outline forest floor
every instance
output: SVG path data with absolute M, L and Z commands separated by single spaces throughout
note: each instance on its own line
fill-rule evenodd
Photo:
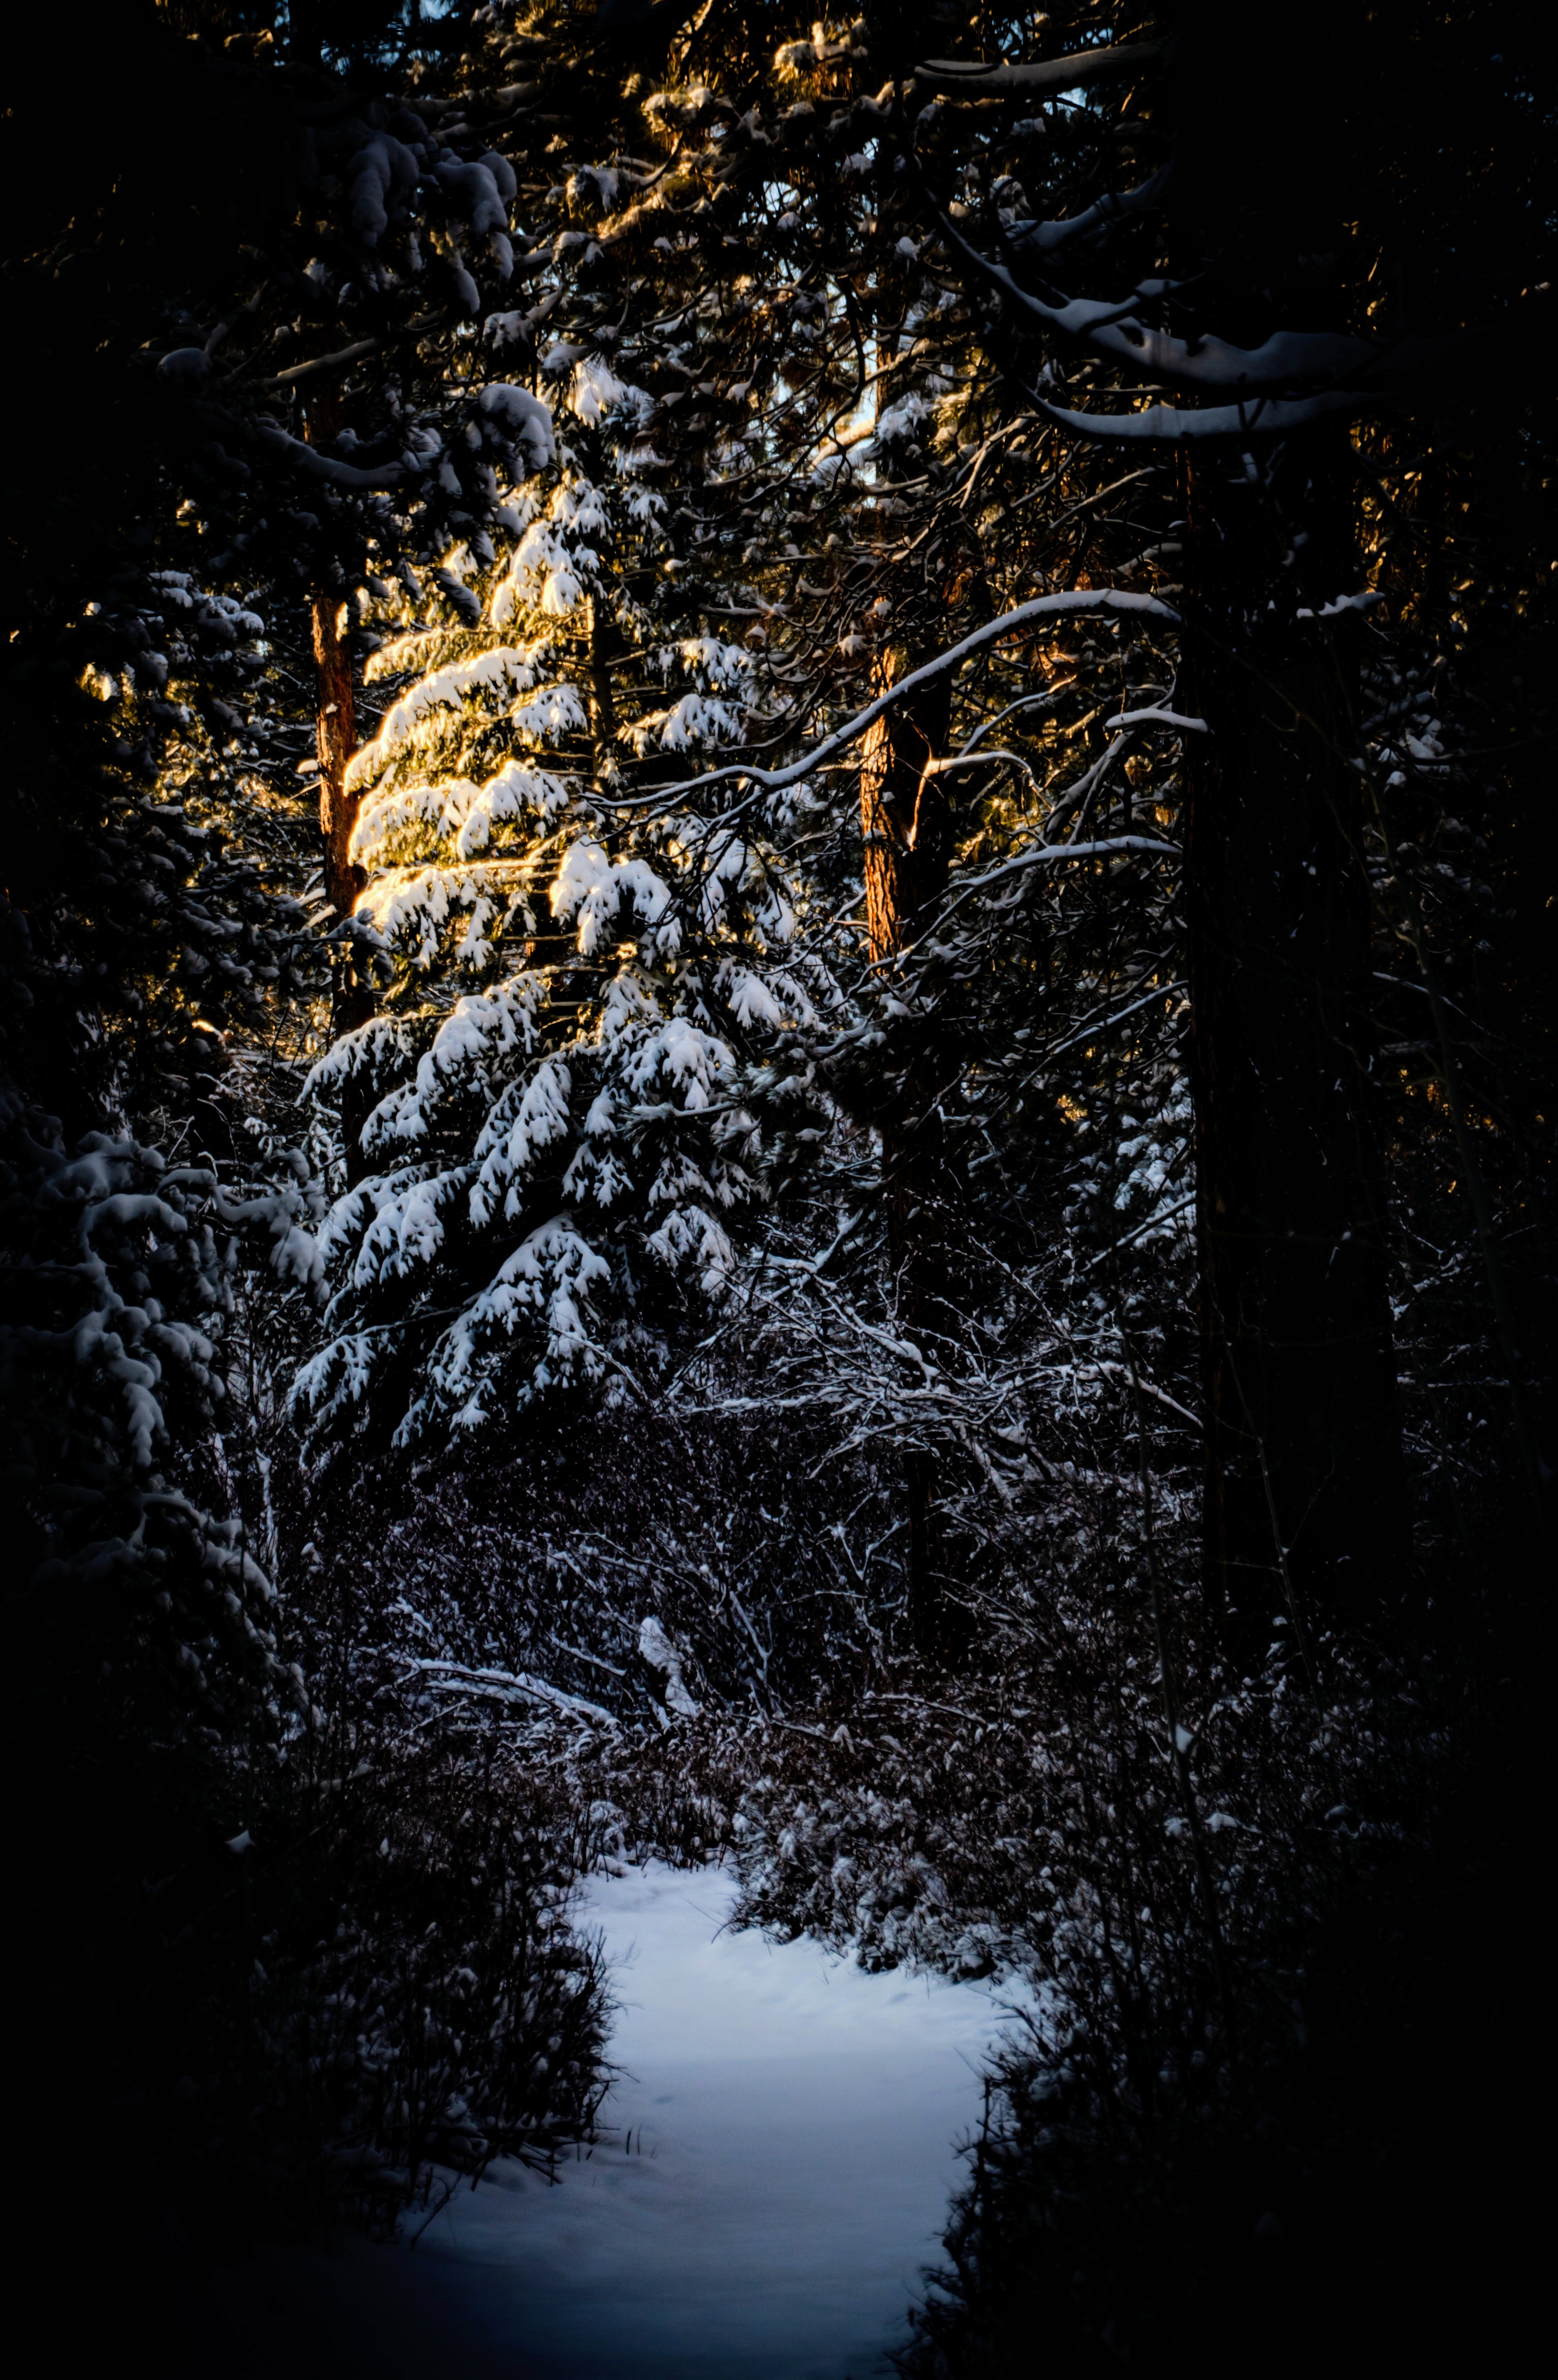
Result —
M 755 1730 L 735 1817 L 740 1733 L 598 1744 L 573 1782 L 581 1809 L 615 1813 L 617 1846 L 581 1879 L 574 1925 L 606 1949 L 611 2082 L 596 2141 L 564 2166 L 560 2188 L 506 2164 L 384 2246 L 345 2231 L 333 2250 L 262 2242 L 210 2256 L 121 2188 L 93 2260 L 80 2254 L 79 2216 L 89 2185 L 73 2181 L 67 2220 L 42 2196 L 33 2208 L 41 2256 L 60 2263 L 61 2286 L 42 2289 L 62 2368 L 91 2368 L 116 2341 L 157 2339 L 169 2375 L 219 2368 L 237 2380 L 522 2380 L 564 2370 L 571 2380 L 884 2380 L 931 2268 L 958 2264 L 961 2295 L 908 2361 L 938 2380 L 1027 2380 L 1037 2349 L 1058 2380 L 1092 2380 L 1140 2338 L 1160 2370 L 1221 2372 L 1405 2369 L 1437 2359 L 1435 2338 L 1480 2369 L 1515 2370 L 1540 2267 L 1525 2134 L 1543 1963 L 1533 1944 L 1530 1710 L 1516 1671 L 1467 1774 L 1449 1765 L 1421 1842 L 1392 1824 L 1360 1839 L 1340 1871 L 1358 1877 L 1307 1935 L 1308 2045 L 1261 2067 L 1244 2098 L 1129 2121 L 1099 2100 L 1008 2098 L 973 2202 L 956 2149 L 980 2129 L 982 2070 L 1006 2035 L 1023 2072 L 1013 1912 L 990 1879 L 1013 1864 L 1003 1798 L 1016 1790 L 999 1725 L 971 1730 L 962 1706 L 893 1699 L 894 1751 L 929 1779 L 931 1719 L 968 1759 L 934 1762 L 939 1853 L 952 1888 L 947 1907 L 910 1893 L 919 1830 L 898 1777 L 870 1747 L 881 1714 L 867 1694 L 846 1729 Z M 876 1881 L 885 1915 L 838 1876 L 857 1864 Z M 943 1980 L 980 1948 L 995 1980 Z
M 558 2186 L 510 2161 L 407 2228 L 415 2248 L 267 2249 L 207 2275 L 190 2340 L 235 2376 L 450 2374 L 450 2380 L 567 2371 L 571 2380 L 878 2380 L 937 2252 L 961 2168 L 957 2148 L 979 2126 L 983 2067 L 993 2040 L 1013 2028 L 1013 1994 L 894 1970 L 870 1973 L 805 1937 L 776 1945 L 751 1927 L 731 1928 L 736 1883 L 728 1868 L 676 1869 L 655 1862 L 591 1878 L 577 1916 L 580 1929 L 604 1937 L 616 2007 L 609 2050 L 614 2075 L 597 2144 L 562 2167 Z

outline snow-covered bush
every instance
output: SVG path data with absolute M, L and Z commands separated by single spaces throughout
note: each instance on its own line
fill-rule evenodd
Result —
M 300 1682 L 277 1656 L 273 1586 L 252 1557 L 241 1522 L 212 1509 L 208 1456 L 225 1392 L 219 1347 L 229 1301 L 230 1257 L 208 1171 L 174 1166 L 125 1134 L 93 1133 L 68 1148 L 55 1121 L 9 1093 L 0 1093 L 0 1212 L 7 1251 L 8 1317 L 0 1325 L 0 1424 L 14 1519 L 8 1570 L 17 1619 L 41 1661 L 40 1682 L 67 1702 L 84 1690 L 133 1739 L 169 1745 L 212 1739 L 240 1768 L 299 1711 Z
M 559 2147 L 590 2138 L 603 2084 L 601 2055 L 606 2007 L 599 1950 L 568 1925 L 577 1835 L 565 1792 L 512 1743 L 476 1775 L 457 1739 L 377 1721 L 360 1699 L 336 1704 L 312 1759 L 262 1802 L 223 1861 L 242 1905 L 210 1913 L 211 1874 L 195 1870 L 165 1896 L 164 1921 L 181 1919 L 142 2022 L 161 2073 L 165 2139 L 141 2144 L 171 2161 L 169 2185 L 202 2240 L 255 2230 L 298 2233 L 347 2217 L 389 2232 L 407 2205 L 448 2187 L 451 2171 L 475 2179 L 494 2157 L 516 2156 L 544 2169 Z
M 18 1942 L 51 1905 L 50 2006 L 41 2038 L 67 2084 L 135 2104 L 139 2167 L 164 2204 L 181 2204 L 202 2240 L 353 2215 L 383 2226 L 431 2183 L 432 2164 L 476 2172 L 495 2154 L 539 2156 L 589 2131 L 598 2095 L 602 2000 L 596 1958 L 567 1928 L 570 1820 L 517 1772 L 474 1782 L 457 1752 L 423 1730 L 385 1728 L 259 1564 L 229 1475 L 266 1452 L 243 1443 L 253 1415 L 234 1414 L 235 1227 L 253 1234 L 283 1274 L 308 1258 L 300 1185 L 237 1199 L 201 1168 L 176 1168 L 124 1134 L 97 1133 L 68 1148 L 52 1119 L 0 1095 L 0 1203 L 9 1295 L 0 1331 L 0 1456 L 12 1490 L 6 1607 L 9 1655 L 30 1692 L 6 1744 L 8 1770 L 36 1802 L 44 1778 L 51 1827 L 30 1829 L 16 1869 Z M 116 1974 L 114 2021 L 91 2041 L 80 2029 L 106 1963 Z M 71 1846 L 64 1914 L 55 1844 Z M 306 1683 L 297 1655 L 309 1650 L 319 1674 Z

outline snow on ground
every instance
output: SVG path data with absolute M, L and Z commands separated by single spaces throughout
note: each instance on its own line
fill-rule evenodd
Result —
M 775 1947 L 756 1933 L 725 1931 L 735 1881 L 719 1868 L 683 1873 L 658 1864 L 593 1880 L 578 1923 L 604 1933 L 620 2010 L 610 2046 L 616 2076 L 603 2116 L 611 2137 L 566 2166 L 556 2188 L 513 2164 L 457 2196 L 427 2226 L 414 2252 L 367 2250 L 315 2263 L 307 2308 L 274 2305 L 296 2348 L 301 2327 L 335 2376 L 415 2368 L 423 2376 L 565 2374 L 575 2380 L 877 2380 L 938 2244 L 965 2140 L 980 2112 L 980 2065 L 1004 2018 L 989 1990 L 894 1973 L 869 1975 L 803 1940 Z

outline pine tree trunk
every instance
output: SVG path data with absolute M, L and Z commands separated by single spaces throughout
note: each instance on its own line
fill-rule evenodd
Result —
M 349 651 L 339 634 L 339 598 L 317 589 L 311 599 L 312 634 L 316 668 L 316 748 L 319 763 L 319 808 L 325 893 L 339 921 L 349 920 L 367 880 L 365 871 L 349 857 L 359 797 L 346 789 L 346 770 L 356 746 L 352 666 Z M 343 941 L 333 945 L 331 1031 L 335 1039 L 362 1026 L 376 1014 L 377 999 L 370 982 L 365 981 L 352 944 Z M 348 1184 L 359 1180 L 367 1170 L 359 1138 L 372 1102 L 369 1077 L 354 1073 L 342 1085 L 341 1132 Z
M 951 816 L 942 780 L 924 771 L 946 736 L 951 691 L 944 681 L 886 713 L 866 735 L 859 777 L 869 952 L 874 967 L 882 967 L 915 943 L 945 889 L 951 858 Z M 896 1321 L 934 1362 L 949 1347 L 952 1319 L 948 1305 L 948 1192 L 940 1112 L 943 1074 L 922 1012 L 902 1021 L 888 1049 L 891 1099 L 879 1119 Z M 905 1457 L 909 1528 L 908 1601 L 912 1636 L 919 1651 L 933 1656 L 948 1649 L 948 1618 L 933 1519 L 934 1475 L 931 1457 L 917 1451 Z M 883 657 L 882 674 L 889 682 L 913 666 L 907 655 Z
M 616 709 L 610 665 L 624 651 L 624 640 L 615 620 L 597 596 L 587 597 L 590 737 L 594 745 L 597 770 L 603 770 L 613 762 L 617 726 Z
M 356 748 L 354 688 L 350 654 L 338 630 L 339 599 L 334 594 L 316 591 L 311 600 L 312 641 L 316 665 L 316 749 L 319 764 L 320 820 L 326 895 L 339 918 L 349 918 L 367 880 L 365 871 L 348 856 L 359 807 L 358 796 L 347 792 L 345 782 L 347 767 Z
M 1334 626 L 1293 616 L 1355 584 L 1325 449 L 1314 443 L 1254 468 L 1237 452 L 1207 453 L 1187 471 L 1187 663 L 1180 701 L 1210 722 L 1211 735 L 1187 736 L 1185 856 L 1206 1452 L 1203 1548 L 1206 1591 L 1235 1658 L 1258 1655 L 1274 1617 L 1292 1602 L 1333 1621 L 1363 1616 L 1389 1585 L 1404 1546 L 1405 1509 L 1381 1166 L 1373 1137 L 1369 1035 L 1370 952 L 1358 781 L 1351 768 L 1347 649 Z
M 366 883 L 366 874 L 350 857 L 350 843 L 358 814 L 359 797 L 346 789 L 346 771 L 356 747 L 355 700 L 351 657 L 339 628 L 341 597 L 327 584 L 316 585 L 310 599 L 312 646 L 316 667 L 316 747 L 324 889 L 338 919 L 348 919 Z M 303 427 L 309 442 L 333 435 L 342 427 L 343 399 L 338 387 L 316 390 L 309 398 Z M 367 1002 L 360 1021 L 374 1011 L 373 995 L 347 995 Z M 337 1017 L 333 1024 L 337 1034 L 351 1027 Z
M 349 921 L 367 881 L 365 871 L 349 856 L 360 798 L 347 790 L 345 774 L 357 745 L 352 657 L 340 631 L 341 596 L 327 587 L 316 587 L 310 598 L 311 632 L 316 674 L 316 747 L 323 881 L 327 898 L 338 922 Z M 367 1023 L 377 1011 L 376 993 L 359 972 L 350 941 L 333 944 L 331 1031 L 335 1039 Z M 359 1138 L 371 1104 L 371 1085 L 364 1075 L 347 1077 L 342 1092 L 341 1128 L 348 1183 L 360 1179 L 366 1169 Z M 307 437 L 328 436 L 341 426 L 341 392 L 327 388 L 310 397 L 304 426 Z

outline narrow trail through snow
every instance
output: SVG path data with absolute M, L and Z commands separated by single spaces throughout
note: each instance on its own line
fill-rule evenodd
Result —
M 374 2250 L 317 2262 L 307 2314 L 294 2304 L 287 2325 L 295 2359 L 300 2320 L 335 2374 L 416 2369 L 422 2380 L 555 2374 L 583 2380 L 879 2380 L 938 2244 L 960 2168 L 956 2148 L 979 2119 L 981 2062 L 1004 2022 L 1000 2001 L 984 1987 L 860 1971 L 804 1940 L 774 1947 L 756 1933 L 724 1930 L 736 1889 L 728 1873 L 650 1867 L 593 1880 L 578 1922 L 605 1935 L 619 2010 L 609 2049 L 616 2078 L 603 2115 L 612 2137 L 566 2167 L 557 2188 L 510 2164 L 456 2198 L 427 2228 L 414 2253 Z

